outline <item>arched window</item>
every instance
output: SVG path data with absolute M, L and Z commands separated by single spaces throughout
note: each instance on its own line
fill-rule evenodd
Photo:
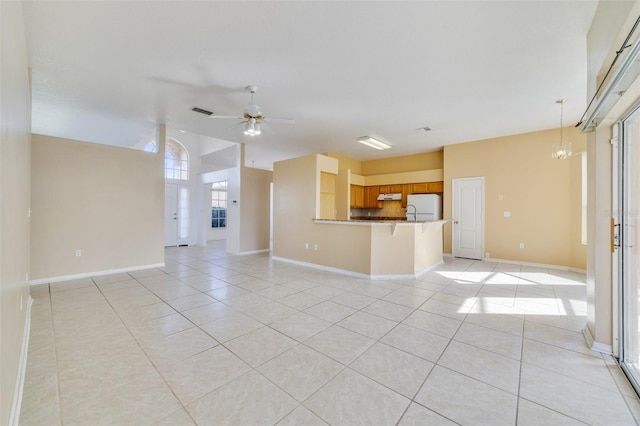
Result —
M 182 180 L 189 180 L 189 159 L 187 151 L 181 143 L 174 139 L 169 138 L 166 140 L 165 153 L 165 179 Z M 144 146 L 144 151 L 149 152 L 157 152 L 156 141 L 150 141 Z

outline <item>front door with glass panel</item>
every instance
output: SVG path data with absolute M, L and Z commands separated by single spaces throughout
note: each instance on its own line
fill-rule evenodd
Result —
M 639 237 L 640 223 L 640 110 L 639 108 L 625 119 L 619 127 L 619 176 L 618 181 L 619 215 L 619 222 L 616 232 L 616 240 L 619 262 L 619 276 L 621 301 L 620 305 L 621 321 L 621 341 L 620 360 L 623 368 L 636 388 L 640 389 L 640 253 L 637 243 Z

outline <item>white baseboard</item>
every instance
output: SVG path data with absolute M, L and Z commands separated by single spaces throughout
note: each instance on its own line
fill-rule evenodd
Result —
M 59 282 L 92 277 L 99 276 L 131 272 L 163 267 L 167 266 L 164 262 L 155 264 L 143 265 L 132 267 L 90 272 L 77 274 L 46 278 L 32 280 L 28 281 L 31 286 L 35 285 Z
M 543 268 L 559 270 L 564 270 L 577 273 L 586 274 L 586 270 L 567 266 L 547 264 L 530 262 L 502 259 L 494 258 L 484 258 L 480 260 L 482 261 L 511 264 L 523 265 Z M 448 258 L 453 258 L 454 256 L 450 253 L 443 253 L 443 257 Z
M 516 264 L 535 267 L 551 269 L 560 270 L 564 270 L 579 273 L 586 274 L 586 270 L 584 270 L 567 266 L 547 264 L 531 262 L 518 261 L 502 259 L 490 258 L 484 258 L 483 261 L 502 263 L 511 264 Z
M 282 257 L 272 256 L 272 259 L 283 262 L 308 267 L 325 271 L 338 273 L 359 278 L 369 279 L 369 275 L 352 271 L 335 268 L 317 264 L 310 263 Z
M 240 256 L 248 255 L 264 253 L 266 253 L 270 252 L 270 249 L 261 249 L 259 250 L 249 251 L 237 253 L 236 255 L 242 255 Z
M 303 266 L 321 270 L 369 280 L 410 280 L 419 278 L 431 271 L 443 263 L 442 261 L 428 267 L 416 274 L 377 275 L 371 275 L 348 270 L 310 263 L 282 257 L 272 256 L 272 259 L 301 266 Z
M 9 426 L 18 426 L 24 387 L 27 364 L 28 352 L 30 333 L 31 307 L 32 308 L 33 299 L 29 296 L 27 303 L 27 307 L 23 334 L 23 338 L 18 366 L 16 381 L 9 421 Z
M 586 327 L 581 331 L 589 348 L 594 351 L 609 355 L 612 355 L 613 351 L 612 345 L 610 345 L 598 342 L 595 341 L 588 327 L 584 326 Z

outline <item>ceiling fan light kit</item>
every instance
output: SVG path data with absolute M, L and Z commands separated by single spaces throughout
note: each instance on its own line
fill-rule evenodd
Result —
M 365 145 L 378 150 L 383 150 L 391 148 L 391 145 L 388 144 L 375 138 L 368 136 L 363 136 L 358 138 L 357 139 L 358 142 Z
M 244 133 L 245 135 L 254 136 L 260 135 L 261 133 L 260 125 L 257 123 L 255 118 L 252 118 L 245 124 L 244 129 Z

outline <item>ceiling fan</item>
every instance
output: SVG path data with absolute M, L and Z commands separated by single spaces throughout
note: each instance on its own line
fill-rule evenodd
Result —
M 241 116 L 228 116 L 216 115 L 212 112 L 201 108 L 196 107 L 192 108 L 192 111 L 207 115 L 209 118 L 220 119 L 237 119 L 244 123 L 244 135 L 256 136 L 261 134 L 261 130 L 260 125 L 264 123 L 269 123 L 273 122 L 293 124 L 295 121 L 291 119 L 275 118 L 266 118 L 262 113 L 259 106 L 254 103 L 254 96 L 258 89 L 256 85 L 250 85 L 245 88 L 251 95 L 250 103 Z

